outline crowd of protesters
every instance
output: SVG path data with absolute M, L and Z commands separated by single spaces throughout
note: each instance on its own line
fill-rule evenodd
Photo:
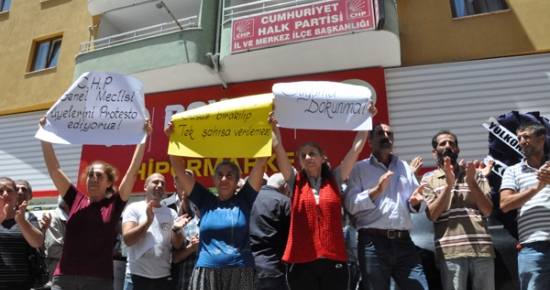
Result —
M 419 183 L 416 175 L 423 162 L 418 158 L 409 164 L 393 154 L 394 133 L 388 124 L 378 124 L 370 131 L 359 131 L 341 165 L 332 168 L 324 151 L 316 142 L 306 142 L 297 149 L 300 170 L 293 167 L 286 154 L 276 118 L 272 112 L 268 118 L 273 130 L 272 144 L 280 172 L 268 178 L 265 174 L 267 158 L 258 158 L 248 177 L 243 181 L 238 165 L 226 160 L 216 165 L 213 177 L 216 194 L 195 180 L 193 171 L 187 169 L 183 157 L 170 155 L 177 192 L 164 200 L 166 183 L 163 175 L 153 172 L 144 183 L 145 200 L 126 205 L 135 182 L 144 152 L 144 144 L 137 145 L 128 170 L 116 189 L 117 170 L 103 161 L 92 162 L 85 170 L 86 190 L 77 189 L 62 171 L 51 143 L 42 140 L 42 149 L 47 169 L 60 196 L 57 209 L 40 221 L 25 209 L 33 194 L 29 182 L 0 177 L 0 289 L 30 289 L 32 285 L 28 259 L 28 248 L 45 248 L 51 279 L 51 289 L 113 289 L 113 245 L 120 220 L 122 241 L 128 249 L 124 289 L 274 289 L 381 290 L 390 289 L 393 282 L 400 289 L 429 289 L 425 273 L 409 232 L 413 226 L 411 214 L 425 213 L 434 226 L 434 246 L 443 289 L 467 289 L 470 280 L 471 289 L 494 290 L 494 250 L 486 219 L 493 209 L 487 177 L 491 170 L 481 170 L 477 161 L 459 162 L 458 137 L 449 130 L 436 132 L 431 142 L 438 169 L 425 175 Z M 518 209 L 519 243 L 518 270 L 521 289 L 550 289 L 550 227 L 547 222 L 550 217 L 550 164 L 544 151 L 546 138 L 544 125 L 526 122 L 517 129 L 519 144 L 525 159 L 505 172 L 501 189 L 501 207 L 505 211 Z M 356 160 L 366 143 L 373 150 L 370 158 L 360 161 Z M 153 129 L 147 120 L 143 129 L 149 135 Z M 167 137 L 174 132 L 170 122 L 165 130 Z M 377 109 L 370 103 L 369 112 L 376 116 Z M 45 124 L 45 116 L 38 124 Z

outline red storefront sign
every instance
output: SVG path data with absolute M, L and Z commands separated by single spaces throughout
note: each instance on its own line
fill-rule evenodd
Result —
M 231 52 L 238 52 L 319 38 L 354 32 L 374 29 L 375 25 L 372 0 L 336 0 L 291 8 L 232 20 L 232 35 Z
M 174 113 L 229 98 L 261 94 L 270 92 L 273 84 L 281 82 L 310 81 L 330 81 L 339 82 L 351 79 L 359 79 L 367 82 L 375 89 L 377 96 L 376 106 L 380 112 L 374 118 L 373 125 L 381 122 L 388 123 L 388 113 L 384 72 L 384 68 L 374 68 L 296 77 L 269 80 L 229 85 L 225 90 L 220 86 L 146 95 L 145 100 L 146 107 L 149 112 L 153 128 L 153 133 L 148 139 L 145 153 L 137 180 L 133 188 L 134 193 L 144 193 L 144 182 L 146 177 L 154 172 L 163 173 L 167 182 L 167 192 L 174 191 L 173 180 L 169 158 L 167 154 L 168 140 L 163 131 L 165 125 Z M 317 142 L 323 148 L 333 167 L 338 166 L 350 148 L 355 137 L 356 132 L 336 131 L 323 131 L 282 129 L 281 132 L 284 146 L 294 166 L 299 170 L 299 161 L 293 154 L 302 143 L 309 141 Z M 128 167 L 132 157 L 135 146 L 107 146 L 83 145 L 79 176 L 90 163 L 96 160 L 102 160 L 108 162 L 120 171 L 118 185 Z M 213 167 L 223 159 L 211 158 L 186 158 L 187 167 L 193 170 L 198 181 L 205 186 L 213 187 Z M 238 158 L 233 160 L 241 169 L 243 178 L 248 175 L 255 162 L 255 158 Z M 274 154 L 268 161 L 267 171 L 268 175 L 279 171 Z M 368 157 L 370 153 L 370 148 L 367 144 L 359 158 L 363 159 Z M 86 180 L 79 180 L 78 187 L 84 189 Z M 225 146 L 238 146 L 232 143 Z

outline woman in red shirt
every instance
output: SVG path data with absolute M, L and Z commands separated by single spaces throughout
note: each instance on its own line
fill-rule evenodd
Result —
M 284 262 L 288 263 L 287 272 L 287 281 L 291 289 L 348 289 L 349 274 L 342 227 L 341 184 L 346 180 L 366 142 L 368 131 L 359 131 L 350 150 L 340 165 L 333 171 L 327 163 L 327 159 L 321 147 L 313 142 L 304 143 L 298 148 L 297 153 L 302 170 L 298 172 L 293 168 L 283 147 L 280 133 L 273 111 L 268 121 L 272 124 L 274 134 L 273 147 L 276 154 L 278 166 L 286 180 L 291 194 L 291 223 L 287 245 L 283 258 Z M 374 116 L 378 111 L 371 102 L 368 108 L 369 112 Z

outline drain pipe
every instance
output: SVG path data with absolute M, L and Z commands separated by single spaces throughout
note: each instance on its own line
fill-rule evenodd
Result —
M 220 40 L 221 20 L 223 8 L 223 0 L 219 0 L 217 20 L 216 23 L 216 32 L 215 49 L 215 53 L 213 54 L 210 52 L 205 55 L 206 57 L 210 57 L 211 60 L 214 67 L 214 70 L 216 74 L 220 80 L 224 89 L 227 89 L 227 84 L 223 78 L 223 77 L 220 72 L 219 67 L 220 67 L 219 63 L 220 59 Z
M 205 56 L 210 58 L 214 66 L 214 71 L 220 80 L 224 89 L 227 89 L 227 84 L 223 78 L 219 70 L 219 53 L 213 54 L 209 52 Z
M 90 47 L 90 42 L 91 44 L 93 34 L 93 30 L 99 25 L 102 19 L 103 15 L 102 14 L 99 18 L 98 22 L 94 25 L 92 25 L 88 26 L 89 34 L 89 39 L 87 44 L 86 45 L 86 51 L 89 51 Z

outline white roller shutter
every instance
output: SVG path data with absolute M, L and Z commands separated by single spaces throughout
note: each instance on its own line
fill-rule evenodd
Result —
M 431 150 L 431 138 L 439 129 L 449 129 L 456 134 L 459 140 L 460 157 L 466 160 L 483 159 L 488 153 L 487 145 L 488 132 L 481 124 L 491 117 L 496 117 L 514 110 L 521 112 L 540 111 L 542 116 L 550 118 L 550 53 L 533 55 L 510 57 L 464 62 L 389 69 L 385 71 L 386 75 L 389 117 L 395 136 L 394 152 L 403 159 L 409 161 L 416 156 L 421 156 L 424 160 L 425 167 L 435 167 L 435 163 Z
M 0 133 L 2 137 L 0 140 L 0 176 L 5 176 L 15 179 L 24 179 L 30 182 L 34 192 L 56 190 L 51 180 L 45 165 L 39 140 L 34 138 L 37 128 L 38 121 L 47 111 L 39 111 L 34 112 L 0 116 Z M 81 155 L 82 145 L 53 145 L 61 167 L 72 183 L 76 184 Z

